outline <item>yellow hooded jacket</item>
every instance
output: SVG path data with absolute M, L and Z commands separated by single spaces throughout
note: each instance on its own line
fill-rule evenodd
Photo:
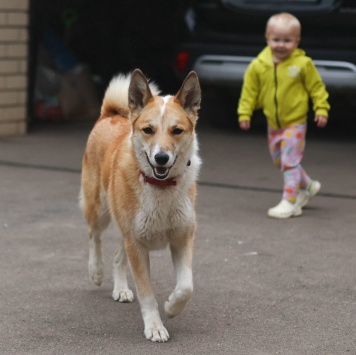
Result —
M 268 125 L 276 129 L 284 128 L 291 124 L 298 124 L 306 122 L 309 109 L 309 98 L 312 99 L 315 115 L 321 115 L 327 117 L 330 106 L 327 100 L 328 94 L 320 76 L 310 57 L 306 56 L 304 51 L 298 48 L 293 51 L 290 57 L 274 66 L 271 49 L 267 46 L 249 65 L 244 76 L 244 82 L 238 108 L 239 121 L 251 120 L 252 113 L 256 109 L 262 109 L 268 121 Z

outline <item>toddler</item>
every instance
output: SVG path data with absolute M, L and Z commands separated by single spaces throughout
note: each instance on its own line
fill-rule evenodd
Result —
M 268 210 L 268 216 L 274 218 L 285 218 L 302 215 L 302 209 L 319 191 L 321 186 L 320 182 L 311 179 L 301 165 L 304 152 L 307 123 L 307 115 L 309 108 L 309 98 L 311 98 L 315 115 L 314 120 L 319 128 L 326 127 L 330 107 L 327 100 L 328 94 L 320 76 L 311 58 L 306 56 L 304 51 L 298 48 L 301 34 L 301 26 L 299 20 L 294 16 L 288 13 L 279 13 L 269 18 L 266 28 L 266 37 L 267 45 L 250 64 L 245 73 L 243 86 L 238 106 L 239 125 L 242 130 L 250 130 L 250 122 L 254 109 L 262 108 L 268 124 L 268 145 L 273 161 L 282 171 L 284 180 L 284 187 L 282 199 L 278 204 Z

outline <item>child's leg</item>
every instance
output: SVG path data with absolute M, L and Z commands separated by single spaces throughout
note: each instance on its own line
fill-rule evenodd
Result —
M 300 188 L 305 188 L 311 181 L 307 174 L 300 164 L 304 153 L 305 142 L 306 124 L 301 124 L 299 125 L 295 125 L 282 130 L 277 130 L 269 127 L 268 132 L 268 138 L 269 150 L 274 164 L 280 168 L 283 173 L 284 179 L 284 184 L 283 199 L 287 200 L 292 203 L 295 202 Z
M 268 127 L 268 143 L 269 151 L 273 162 L 280 170 L 281 168 L 281 148 L 282 134 L 282 130 L 279 130 Z
M 300 188 L 305 186 L 309 183 L 310 179 L 300 164 L 304 153 L 305 142 L 306 124 L 300 124 L 298 125 L 294 125 L 285 129 L 283 133 L 283 139 L 281 143 L 281 167 L 284 177 L 284 186 L 283 199 L 285 199 L 292 203 L 296 201 Z
M 311 179 L 307 173 L 306 172 L 301 165 L 299 165 L 301 173 L 300 185 L 300 189 L 305 190 L 307 188 L 311 181 Z
M 300 207 L 294 204 L 297 196 L 301 177 L 300 171 L 297 167 L 288 166 L 289 169 L 285 169 L 285 155 L 290 149 L 290 144 L 286 144 L 286 139 L 290 134 L 285 135 L 285 129 L 277 130 L 269 128 L 268 133 L 268 139 L 270 154 L 275 165 L 283 172 L 284 178 L 284 188 L 283 197 L 279 204 L 269 209 L 267 213 L 269 217 L 276 218 L 288 218 L 292 216 L 298 216 L 302 214 L 302 211 Z
M 301 177 L 300 170 L 297 166 L 296 168 L 292 168 L 284 170 L 283 172 L 284 182 L 284 186 L 283 195 L 282 199 L 286 200 L 294 204 L 296 201 L 299 191 L 300 187 L 300 183 Z
M 299 169 L 285 169 L 283 164 L 282 157 L 285 161 L 284 153 L 286 149 L 286 144 L 284 136 L 286 130 L 277 130 L 269 127 L 268 132 L 268 142 L 270 154 L 272 158 L 273 162 L 282 172 L 284 176 L 284 184 L 283 195 L 282 199 L 294 203 L 296 199 L 298 192 L 296 187 L 300 188 L 299 187 L 299 183 L 301 178 Z
M 300 164 L 294 168 L 290 168 L 283 171 L 284 179 L 284 189 L 283 198 L 293 203 L 295 202 L 298 194 L 299 190 L 306 190 L 310 184 L 312 180 Z

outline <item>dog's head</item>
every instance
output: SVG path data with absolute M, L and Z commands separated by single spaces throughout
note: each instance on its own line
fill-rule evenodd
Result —
M 154 96 L 144 74 L 137 68 L 132 74 L 129 89 L 129 97 L 130 119 L 132 123 L 132 142 L 140 167 L 145 175 L 161 180 L 177 177 L 181 175 L 198 147 L 195 141 L 195 127 L 198 117 L 198 111 L 200 107 L 201 93 L 198 78 L 195 72 L 190 72 L 184 81 L 176 96 Z

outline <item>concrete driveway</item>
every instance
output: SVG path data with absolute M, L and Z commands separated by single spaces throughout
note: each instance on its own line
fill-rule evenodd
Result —
M 285 220 L 273 220 L 266 216 L 267 209 L 279 202 L 282 183 L 281 175 L 272 164 L 268 154 L 265 135 L 260 132 L 241 133 L 214 130 L 200 122 L 198 132 L 204 165 L 201 174 L 197 207 L 198 223 L 194 265 L 195 293 L 185 311 L 172 321 L 163 315 L 163 320 L 171 335 L 171 340 L 164 344 L 152 343 L 144 338 L 142 321 L 138 303 L 120 304 L 111 300 L 111 267 L 117 231 L 112 225 L 103 237 L 106 277 L 101 288 L 92 285 L 87 273 L 87 227 L 77 205 L 81 158 L 91 123 L 69 123 L 38 126 L 25 137 L 0 138 L 0 354 L 181 354 L 240 354 L 244 355 L 297 354 L 356 354 L 356 141 L 325 137 L 322 132 L 308 139 L 304 166 L 311 175 L 322 182 L 322 193 L 311 202 L 301 217 Z M 152 275 L 158 301 L 161 306 L 174 286 L 174 275 L 167 250 L 152 253 Z

